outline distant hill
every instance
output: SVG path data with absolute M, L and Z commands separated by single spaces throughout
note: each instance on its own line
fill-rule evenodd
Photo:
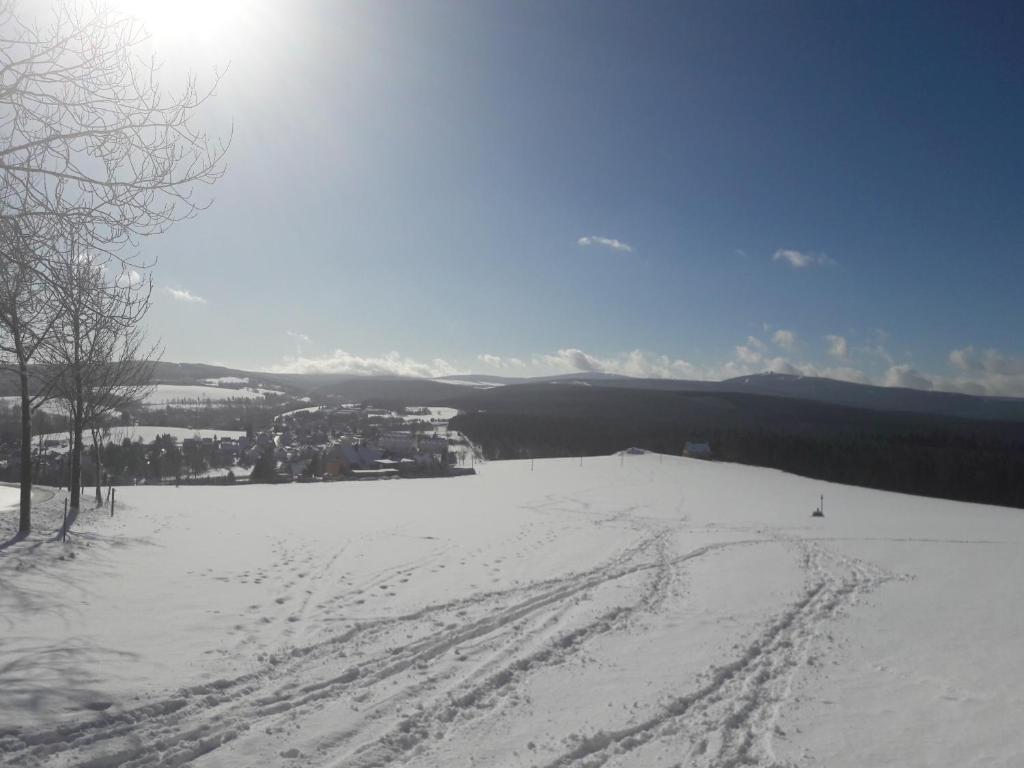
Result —
M 825 378 L 766 373 L 741 377 L 718 382 L 668 379 L 643 379 L 604 374 L 582 373 L 527 379 L 503 379 L 505 386 L 554 382 L 563 383 L 580 382 L 595 387 L 656 391 L 703 393 L 740 393 L 788 398 L 870 410 L 940 415 L 971 419 L 1024 421 L 1024 398 L 989 397 L 852 383 Z
M 678 454 L 687 441 L 710 442 L 716 458 L 782 469 L 812 477 L 911 493 L 1024 507 L 1024 399 L 986 397 L 865 385 L 812 377 L 762 374 L 716 382 L 634 378 L 591 372 L 529 378 L 461 374 L 438 379 L 342 374 L 287 374 L 249 371 L 195 363 L 159 363 L 155 370 L 155 383 L 264 387 L 286 393 L 285 401 L 309 397 L 314 402 L 360 402 L 383 406 L 447 406 L 460 410 L 451 427 L 468 435 L 491 458 L 594 455 L 610 453 L 632 445 Z M 240 428 L 272 419 L 273 412 L 256 413 L 247 402 L 231 411 L 203 409 L 209 427 Z M 162 413 L 166 426 L 196 427 L 197 412 Z
M 252 384 L 279 388 L 294 396 L 330 396 L 390 405 L 432 404 L 446 405 L 456 401 L 475 402 L 472 392 L 544 385 L 586 385 L 590 388 L 719 394 L 732 393 L 758 395 L 829 404 L 865 410 L 948 416 L 966 419 L 1005 421 L 1024 421 L 1024 399 L 981 396 L 860 384 L 824 378 L 766 373 L 741 377 L 718 382 L 668 379 L 644 379 L 598 372 L 583 372 L 541 377 L 509 377 L 480 374 L 453 375 L 436 379 L 390 376 L 368 376 L 349 374 L 286 374 L 248 371 L 195 363 L 158 363 L 154 379 L 159 383 L 200 383 L 204 380 L 227 377 L 248 378 Z M 510 393 L 504 396 L 514 400 L 518 396 Z M 578 391 L 583 386 L 574 386 L 571 391 Z
M 936 414 L 975 419 L 1008 420 L 1024 420 L 1024 398 L 985 397 L 954 393 L 878 386 L 839 381 L 826 378 L 771 374 L 761 374 L 727 380 L 719 383 L 721 391 L 745 392 L 830 403 L 864 409 Z

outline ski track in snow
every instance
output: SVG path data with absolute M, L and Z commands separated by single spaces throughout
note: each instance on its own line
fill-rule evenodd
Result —
M 778 766 L 772 746 L 780 708 L 791 696 L 793 678 L 804 665 L 819 663 L 815 654 L 825 651 L 828 625 L 842 610 L 892 576 L 866 563 L 836 555 L 800 540 L 788 540 L 800 553 L 809 584 L 803 597 L 775 618 L 734 660 L 709 671 L 703 684 L 671 701 L 654 716 L 618 730 L 598 732 L 582 738 L 571 749 L 547 764 L 546 768 L 613 765 L 657 739 L 687 744 L 678 765 L 730 768 L 746 765 Z
M 755 632 L 752 639 L 649 716 L 590 734 L 567 736 L 564 752 L 537 757 L 548 768 L 646 765 L 645 750 L 669 745 L 678 756 L 675 764 L 697 766 L 778 765 L 773 747 L 780 710 L 791 699 L 795 676 L 817 664 L 830 647 L 830 624 L 864 595 L 894 577 L 862 561 L 841 556 L 816 541 L 738 527 L 727 529 L 730 536 L 750 536 L 711 543 L 679 555 L 672 545 L 686 520 L 643 517 L 628 507 L 589 521 L 631 529 L 640 539 L 594 569 L 426 607 L 405 615 L 350 622 L 329 638 L 269 655 L 259 668 L 241 676 L 188 687 L 129 709 L 47 729 L 0 733 L 0 756 L 7 765 L 98 768 L 184 765 L 257 733 L 272 734 L 288 722 L 337 706 L 361 711 L 357 726 L 322 736 L 314 754 L 282 754 L 290 765 L 325 765 L 361 768 L 400 763 L 429 749 L 430 744 L 514 703 L 525 681 L 582 653 L 595 638 L 628 631 L 633 623 L 662 612 L 673 587 L 683 580 L 688 561 L 734 547 L 780 545 L 793 555 L 806 580 L 803 593 Z M 447 548 L 443 542 L 420 558 L 370 574 L 346 588 L 339 610 L 363 593 L 446 556 Z M 590 515 L 586 501 L 551 496 L 531 510 Z M 588 595 L 612 585 L 621 586 L 621 603 L 587 611 Z M 303 614 L 330 597 L 313 578 L 297 612 Z M 319 569 L 325 574 L 345 552 L 340 551 Z

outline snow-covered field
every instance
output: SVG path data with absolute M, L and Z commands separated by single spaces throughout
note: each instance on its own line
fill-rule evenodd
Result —
M 144 404 L 150 407 L 160 407 L 173 406 L 182 402 L 209 401 L 215 402 L 234 398 L 255 399 L 260 399 L 268 395 L 281 395 L 279 391 L 269 389 L 248 387 L 237 388 L 197 385 L 180 385 L 160 384 L 153 387 L 153 391 L 145 397 Z
M 458 409 L 448 407 L 432 406 L 410 406 L 409 408 L 416 410 L 427 410 L 428 414 L 407 414 L 402 417 L 405 421 L 413 421 L 424 420 L 431 421 L 433 420 L 446 422 L 458 415 Z
M 15 523 L 14 509 L 0 516 L 0 764 L 90 766 L 677 766 L 1021 766 L 1024 662 L 1024 512 L 830 485 L 769 470 L 651 455 L 589 459 L 485 463 L 476 478 L 249 487 L 122 488 L 116 513 L 84 511 L 67 545 L 52 541 L 63 496 L 44 502 L 39 534 L 5 545 Z M 824 492 L 826 518 L 808 516 Z M 17 499 L 0 489 L 0 505 Z
M 201 382 L 213 386 L 219 386 L 225 384 L 248 384 L 250 380 L 248 377 L 224 376 L 222 377 L 202 379 Z

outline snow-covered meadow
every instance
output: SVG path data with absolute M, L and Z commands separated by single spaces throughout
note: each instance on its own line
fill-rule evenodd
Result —
M 584 459 L 489 463 L 475 477 L 366 483 L 119 489 L 116 513 L 83 511 L 67 544 L 52 541 L 64 497 L 42 491 L 39 533 L 13 542 L 14 509 L 0 517 L 0 763 L 14 765 L 411 766 L 1018 766 L 1023 764 L 1024 660 L 1024 512 L 831 485 L 769 470 L 645 454 Z M 16 503 L 15 489 L 0 488 L 0 505 Z M 826 518 L 809 517 L 823 492 Z
M 146 396 L 142 402 L 148 407 L 155 408 L 173 407 L 183 404 L 192 404 L 196 402 L 210 402 L 215 403 L 231 399 L 261 399 L 269 395 L 281 395 L 281 391 L 257 387 L 241 387 L 237 388 L 216 386 L 157 384 Z

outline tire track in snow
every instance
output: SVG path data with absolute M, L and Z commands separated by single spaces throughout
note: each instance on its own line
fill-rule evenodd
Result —
M 537 650 L 517 657 L 514 648 L 502 653 L 503 663 L 487 673 L 464 681 L 445 691 L 428 704 L 419 701 L 414 713 L 401 716 L 397 726 L 359 745 L 331 764 L 335 768 L 367 768 L 400 761 L 427 741 L 442 737 L 456 727 L 472 726 L 473 720 L 514 699 L 517 690 L 527 677 L 541 671 L 548 666 L 561 664 L 585 648 L 587 643 L 603 635 L 625 630 L 637 614 L 658 612 L 680 567 L 686 561 L 732 546 L 767 543 L 764 539 L 713 543 L 675 557 L 668 555 L 667 528 L 657 537 L 658 561 L 628 570 L 630 575 L 649 570 L 655 571 L 632 603 L 615 607 L 578 626 L 550 638 Z M 516 638 L 516 647 L 526 645 L 521 638 Z
M 475 675 L 445 691 L 427 706 L 420 702 L 415 713 L 402 717 L 396 727 L 367 742 L 361 744 L 332 765 L 352 768 L 388 764 L 401 758 L 424 742 L 453 727 L 464 725 L 501 704 L 509 695 L 513 694 L 524 678 L 547 666 L 562 663 L 582 649 L 587 642 L 601 635 L 624 629 L 636 612 L 654 610 L 665 596 L 673 567 L 683 560 L 699 556 L 709 550 L 704 548 L 681 558 L 668 559 L 665 531 L 654 538 L 653 545 L 657 550 L 657 561 L 648 565 L 643 565 L 606 580 L 651 570 L 655 571 L 633 604 L 614 607 L 582 625 L 559 633 L 545 642 L 535 651 L 516 657 L 515 648 L 505 650 L 499 655 L 505 660 L 494 669 Z M 518 637 L 513 640 L 517 648 L 527 645 L 526 638 Z
M 502 592 L 483 594 L 424 609 L 409 615 L 359 624 L 339 635 L 305 648 L 295 648 L 260 671 L 184 689 L 176 694 L 133 709 L 59 727 L 0 736 L 0 754 L 21 765 L 39 765 L 55 761 L 83 766 L 146 765 L 180 766 L 237 738 L 255 723 L 376 685 L 417 665 L 427 665 L 459 645 L 490 635 L 515 634 L 518 622 L 544 616 L 547 609 L 558 609 L 585 591 L 626 576 L 663 566 L 663 562 L 635 562 L 667 536 L 667 531 L 659 531 L 595 569 Z M 406 645 L 372 654 L 334 674 L 325 674 L 349 657 L 346 651 L 356 641 L 371 646 L 389 630 L 414 625 L 427 633 Z M 484 614 L 478 618 L 445 624 L 442 631 L 429 632 L 428 622 L 475 608 Z M 293 681 L 311 678 L 310 670 L 324 673 L 316 683 L 301 685 Z M 699 556 L 716 545 L 710 545 L 681 558 Z
M 569 768 L 576 765 L 593 768 L 621 760 L 636 759 L 635 752 L 656 741 L 687 745 L 680 765 L 722 768 L 734 768 L 745 765 L 776 765 L 772 742 L 780 709 L 791 696 L 793 679 L 804 666 L 816 663 L 815 652 L 828 625 L 859 596 L 893 577 L 863 562 L 844 557 L 799 540 L 786 540 L 799 548 L 810 583 L 802 597 L 774 619 L 737 658 L 708 672 L 704 684 L 692 692 L 675 698 L 650 718 L 615 730 L 598 732 L 581 738 L 567 751 L 551 760 L 544 768 Z

